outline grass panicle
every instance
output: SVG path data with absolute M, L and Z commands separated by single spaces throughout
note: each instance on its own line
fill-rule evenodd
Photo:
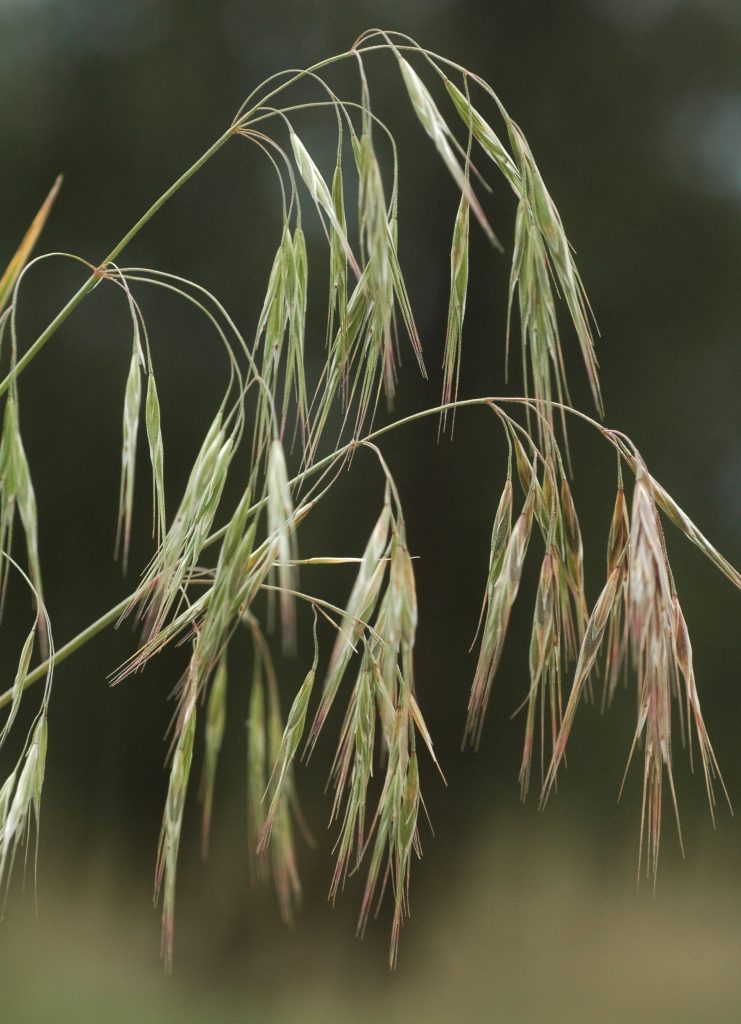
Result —
M 608 538 L 607 581 L 589 619 L 580 650 L 573 683 L 542 790 L 541 803 L 545 803 L 555 783 L 584 688 L 604 643 L 607 649 L 603 706 L 611 702 L 625 659 L 629 656 L 637 686 L 637 721 L 628 761 L 628 765 L 640 743 L 643 750 L 643 790 L 638 871 L 643 867 L 656 885 L 661 833 L 664 778 L 668 781 L 670 798 L 676 820 L 680 845 L 682 840 L 672 758 L 673 702 L 677 700 L 680 729 L 694 727 L 712 816 L 715 808 L 714 780 L 722 779 L 701 711 L 695 680 L 690 639 L 673 582 L 650 476 L 640 456 L 635 456 L 636 477 L 630 514 L 620 480 Z
M 78 259 L 90 275 L 40 335 L 21 350 L 16 317 L 33 247 L 54 200 L 57 183 L 0 281 L 0 344 L 10 334 L 0 441 L 0 604 L 14 565 L 34 595 L 36 621 L 25 634 L 12 683 L 0 699 L 7 712 L 0 733 L 0 751 L 17 730 L 25 689 L 45 679 L 43 698 L 17 760 L 0 789 L 0 885 L 8 878 L 18 848 L 38 824 L 46 758 L 48 708 L 53 669 L 108 625 L 135 613 L 144 628 L 139 646 L 112 677 L 114 683 L 143 668 L 167 647 L 180 647 L 188 659 L 176 686 L 165 805 L 156 860 L 155 895 L 162 903 L 162 952 L 167 970 L 172 966 L 177 869 L 195 746 L 203 751 L 201 844 L 207 853 L 218 766 L 242 678 L 250 684 L 246 728 L 247 853 L 254 882 L 272 881 L 281 915 L 290 923 L 301 900 L 298 833 L 310 839 L 298 805 L 296 781 L 299 751 L 308 758 L 331 730 L 338 701 L 345 709 L 331 747 L 329 777 L 335 862 L 329 889 L 332 901 L 354 873 L 365 872 L 358 923 L 361 935 L 386 894 L 392 907 L 390 963 L 397 961 L 401 928 L 409 913 L 412 863 L 419 854 L 425 761 L 438 765 L 414 678 L 419 607 L 414 562 L 399 490 L 378 444 L 388 433 L 432 416 L 441 434 L 460 412 L 494 412 L 509 448 L 506 475 L 493 523 L 463 742 L 479 744 L 515 601 L 533 600 L 528 665 L 523 668 L 524 741 L 518 784 L 525 799 L 540 761 L 541 805 L 554 790 L 577 714 L 604 663 L 602 708 L 615 701 L 619 680 L 635 681 L 638 711 L 628 764 L 639 747 L 644 758 L 639 870 L 656 878 L 666 786 L 678 820 L 671 735 L 678 725 L 693 760 L 698 754 L 712 814 L 722 780 L 700 706 L 689 634 L 669 566 L 660 512 L 739 589 L 741 577 L 652 475 L 627 436 L 570 407 L 560 305 L 568 311 L 599 417 L 603 412 L 591 311 L 562 221 L 523 132 L 484 80 L 402 35 L 373 30 L 360 37 L 352 48 L 309 69 L 273 77 L 248 96 L 228 130 L 158 199 L 97 267 Z M 39 557 L 39 512 L 18 418 L 20 375 L 89 293 L 112 284 L 127 297 L 133 336 L 124 396 L 116 550 L 127 569 L 135 520 L 136 455 L 142 409 L 152 474 L 153 550 L 132 594 L 56 651 L 43 598 Z M 249 342 L 217 296 L 194 282 L 165 271 L 119 266 L 119 254 L 169 199 L 236 135 L 268 157 L 278 179 L 283 217 L 262 305 L 252 313 L 255 332 Z M 442 403 L 391 418 L 407 341 L 420 375 L 427 374 L 400 243 L 400 137 L 373 111 L 366 64 L 383 51 L 400 73 L 396 83 L 454 182 L 458 203 L 450 246 L 447 324 L 440 349 Z M 204 411 L 209 423 L 173 517 L 166 514 L 162 417 L 152 355 L 137 290 L 145 284 L 174 296 L 206 322 L 226 354 L 228 377 L 218 409 Z M 512 189 L 516 208 L 504 358 L 515 318 L 519 321 L 524 396 L 459 396 L 467 298 L 473 277 L 470 214 L 497 248 L 481 196 L 488 187 L 476 163 L 479 148 Z M 595 431 L 618 458 L 618 490 L 609 532 L 605 581 L 589 611 L 581 520 L 569 481 L 566 420 L 572 416 Z M 361 553 L 313 552 L 298 558 L 297 529 L 347 471 L 364 462 L 358 451 L 374 453 L 384 477 L 384 499 Z M 337 150 L 331 179 L 325 177 L 292 122 L 326 114 L 336 120 Z M 292 693 L 272 639 L 274 602 L 280 607 L 281 657 L 304 656 L 301 603 L 314 612 L 314 658 Z M 343 607 L 299 589 L 299 565 L 318 577 L 332 566 L 356 566 Z M 360 74 L 360 97 L 342 100 L 329 85 L 329 67 L 348 59 Z M 301 225 L 307 191 L 325 232 L 328 252 L 318 274 L 313 242 Z M 327 301 L 319 344 L 308 315 L 310 281 L 325 281 Z M 318 615 L 335 629 L 326 667 L 319 664 Z M 241 668 L 233 638 L 246 632 L 253 651 L 252 675 Z M 16 519 L 25 535 L 25 570 L 12 560 Z M 541 568 L 530 595 L 523 567 L 529 550 Z M 437 83 L 453 119 L 449 122 L 417 67 Z M 304 101 L 299 90 L 309 82 L 323 89 L 321 101 Z M 623 485 L 623 468 L 635 476 L 630 502 Z M 346 197 L 357 196 L 357 216 L 347 214 Z M 485 103 L 493 107 L 501 127 L 494 131 Z

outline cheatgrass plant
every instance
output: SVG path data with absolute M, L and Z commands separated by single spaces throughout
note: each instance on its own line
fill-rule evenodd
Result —
M 44 679 L 43 697 L 17 762 L 0 786 L 0 884 L 5 888 L 16 853 L 40 815 L 53 669 L 97 633 L 127 616 L 140 624 L 140 644 L 111 677 L 122 682 L 170 644 L 184 645 L 190 656 L 176 687 L 155 888 L 162 907 L 162 950 L 167 967 L 172 962 L 178 856 L 189 794 L 201 787 L 203 848 L 206 852 L 234 675 L 250 679 L 245 765 L 248 810 L 245 855 L 256 883 L 272 879 L 282 917 L 291 921 L 301 897 L 299 836 L 305 829 L 297 798 L 296 767 L 323 742 L 336 704 L 346 708 L 329 760 L 330 816 L 336 839 L 330 894 L 334 901 L 350 873 L 365 872 L 358 932 L 386 894 L 392 905 L 391 964 L 396 961 L 401 926 L 409 913 L 412 864 L 422 851 L 423 791 L 439 771 L 414 670 L 418 615 L 414 557 L 400 492 L 378 444 L 385 435 L 423 417 L 437 418 L 440 435 L 452 434 L 454 416 L 482 408 L 505 437 L 509 454 L 492 528 L 488 565 L 481 565 L 483 589 L 473 680 L 458 689 L 468 708 L 464 741 L 479 745 L 526 559 L 539 564 L 523 705 L 524 738 L 519 780 L 523 798 L 538 784 L 543 805 L 553 792 L 579 706 L 599 688 L 602 706 L 611 704 L 619 680 L 631 678 L 637 690 L 635 731 L 625 753 L 644 762 L 639 864 L 655 881 L 664 803 L 679 817 L 673 774 L 673 732 L 679 725 L 698 749 L 711 812 L 722 780 L 701 709 L 688 630 L 669 565 L 662 524 L 668 519 L 738 588 L 741 578 L 656 480 L 635 445 L 621 432 L 605 427 L 591 312 L 565 229 L 524 133 L 484 79 L 396 33 L 369 31 L 344 52 L 307 69 L 273 76 L 251 93 L 221 136 L 155 203 L 99 264 L 89 264 L 83 285 L 32 344 L 18 336 L 17 310 L 36 260 L 30 254 L 57 193 L 57 182 L 0 281 L 0 345 L 7 361 L 0 447 L 0 601 L 10 572 L 18 571 L 33 592 L 35 612 L 13 682 L 0 699 L 8 714 L 0 732 L 0 749 L 13 731 L 26 688 Z M 38 551 L 40 517 L 22 437 L 21 374 L 88 294 L 103 286 L 124 299 L 131 318 L 131 358 L 122 390 L 123 415 L 117 553 L 126 569 L 134 516 L 134 493 L 142 476 L 151 476 L 153 551 L 130 595 L 59 649 L 54 649 Z M 254 324 L 242 329 L 208 290 L 172 273 L 122 264 L 121 253 L 163 204 L 221 148 L 237 139 L 258 146 L 275 171 L 283 199 L 280 237 Z M 449 307 L 438 347 L 423 352 L 399 254 L 397 139 L 372 108 L 368 71 L 382 59 L 421 126 L 419 142 L 443 163 L 459 202 L 451 230 Z M 175 510 L 165 506 L 165 459 L 156 366 L 139 298 L 144 288 L 167 289 L 207 322 L 228 355 L 230 376 Z M 460 396 L 471 232 L 480 229 L 493 248 L 499 245 L 479 194 L 488 174 L 501 174 L 515 195 L 508 324 L 497 359 L 506 360 L 513 335 L 519 334 L 522 370 L 519 396 Z M 585 592 L 583 537 L 571 489 L 565 423 L 575 417 L 597 431 L 618 468 L 603 587 L 591 604 Z M 383 479 L 374 523 L 362 552 L 352 557 L 304 551 L 300 528 L 349 466 L 375 461 Z M 442 364 L 440 401 L 398 420 L 389 413 L 404 349 L 414 370 L 426 377 Z M 300 566 L 354 565 L 354 583 L 341 607 L 302 589 Z M 337 128 L 336 163 L 326 178 L 307 143 L 306 119 L 324 116 Z M 569 349 L 576 349 L 594 399 L 593 416 L 571 407 L 566 371 Z M 324 340 L 306 332 L 309 269 L 327 284 Z M 270 634 L 278 633 L 283 654 L 305 663 L 302 685 L 286 700 Z M 330 69 L 345 60 L 357 70 L 358 90 L 351 99 L 334 93 Z M 242 632 L 252 645 L 252 665 L 237 667 L 230 641 Z M 318 217 L 327 245 L 308 248 L 302 223 Z M 300 634 L 299 604 L 313 609 L 313 638 Z M 149 458 L 146 473 L 137 468 L 137 440 L 143 428 Z M 222 508 L 227 481 L 237 481 L 240 495 L 233 508 Z M 328 622 L 335 637 L 325 651 L 317 638 Z M 308 368 L 323 348 L 321 367 L 312 380 Z M 357 217 L 348 215 L 348 195 L 357 195 Z M 18 521 L 25 541 L 25 570 L 18 546 Z M 378 146 L 391 158 L 386 174 Z

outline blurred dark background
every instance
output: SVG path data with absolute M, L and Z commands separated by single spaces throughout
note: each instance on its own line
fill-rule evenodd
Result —
M 361 886 L 356 876 L 334 909 L 327 905 L 332 840 L 323 785 L 333 749 L 329 735 L 297 782 L 319 848 L 301 850 L 306 905 L 290 932 L 278 922 L 271 892 L 250 890 L 245 837 L 244 734 L 250 658 L 238 645 L 231 660 L 229 721 L 219 774 L 210 862 L 199 860 L 197 801 L 188 806 L 179 880 L 174 979 L 160 974 L 158 917 L 150 905 L 153 864 L 166 785 L 164 733 L 172 710 L 167 697 L 184 664 L 181 649 L 113 691 L 105 677 L 132 650 L 130 629 L 107 633 L 57 670 L 39 856 L 38 917 L 34 917 L 31 871 L 14 876 L 0 938 L 1 1018 L 10 1021 L 278 1021 L 371 1020 L 736 1021 L 741 1010 L 739 825 L 722 806 L 713 832 L 701 786 L 677 741 L 675 759 L 687 857 L 684 862 L 667 812 L 657 895 L 635 889 L 641 768 L 634 766 L 621 804 L 615 802 L 632 734 L 633 696 L 622 692 L 608 717 L 582 707 L 559 796 L 543 814 L 517 800 L 522 719 L 509 720 L 525 691 L 534 563 L 514 621 L 479 754 L 458 752 L 474 658 L 468 654 L 484 581 L 491 521 L 504 473 L 505 451 L 490 416 L 475 412 L 457 417 L 455 441 L 438 444 L 432 420 L 389 439 L 383 447 L 401 488 L 417 565 L 420 612 L 416 670 L 419 693 L 449 785 L 426 764 L 422 784 L 436 836 L 424 829 L 424 859 L 412 875 L 412 920 L 403 932 L 399 971 L 386 973 L 387 913 L 360 944 L 352 939 Z M 8 258 L 57 173 L 66 179 L 40 247 L 100 260 L 155 198 L 225 129 L 245 95 L 267 75 L 341 52 L 370 25 L 399 29 L 487 78 L 524 129 L 562 215 L 602 331 L 599 352 L 609 423 L 631 434 L 659 479 L 732 562 L 741 563 L 740 351 L 741 163 L 741 6 L 729 0 L 563 0 L 559 3 L 460 0 L 315 2 L 0 0 L 0 265 Z M 99 289 L 83 303 L 21 380 L 22 427 L 39 501 L 43 569 L 57 643 L 63 642 L 130 590 L 113 561 L 122 404 L 130 347 L 126 309 L 113 290 Z M 250 337 L 281 226 L 272 173 L 251 148 L 237 140 L 219 153 L 131 244 L 124 262 L 188 275 L 215 291 Z M 405 353 L 398 411 L 438 401 L 455 191 L 407 105 L 391 57 L 368 58 L 374 103 L 401 139 L 401 253 L 433 377 L 426 385 Z M 669 549 L 693 643 L 703 709 L 732 799 L 741 793 L 738 595 L 671 527 Z M 173 301 L 141 290 L 158 368 L 170 503 L 176 502 L 225 380 L 225 366 L 203 326 Z M 496 257 L 473 229 L 472 274 L 461 388 L 465 395 L 503 392 L 508 255 Z M 302 554 L 359 553 L 381 501 L 382 483 L 370 458 L 358 457 L 318 522 L 306 524 Z M 590 431 L 574 426 L 571 434 L 591 600 L 598 594 L 614 489 L 614 460 Z M 21 344 L 28 344 L 83 279 L 74 264 L 59 260 L 39 266 L 20 293 Z M 323 345 L 324 258 L 317 223 L 308 216 L 313 259 L 311 349 Z M 2 660 L 7 687 L 28 611 L 19 592 L 5 614 Z M 132 565 L 144 566 L 148 553 L 149 498 L 145 458 L 141 458 Z M 333 161 L 331 120 L 301 115 L 305 136 L 327 174 Z M 509 247 L 515 214 L 510 195 L 497 184 L 487 208 L 498 235 Z M 306 587 L 341 599 L 352 576 L 333 569 L 305 574 Z M 573 399 L 587 410 L 589 399 L 573 337 L 564 329 Z M 331 78 L 348 97 L 357 84 L 347 68 Z M 287 695 L 305 668 L 281 664 Z

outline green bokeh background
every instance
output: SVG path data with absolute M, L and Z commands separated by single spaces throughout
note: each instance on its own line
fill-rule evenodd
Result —
M 306 905 L 292 931 L 278 923 L 272 896 L 249 887 L 244 829 L 244 731 L 249 659 L 239 646 L 232 657 L 229 724 L 220 773 L 210 862 L 199 860 L 197 803 L 189 804 L 181 862 L 174 978 L 160 973 L 158 916 L 151 908 L 151 877 L 166 781 L 163 737 L 184 652 L 169 653 L 142 675 L 111 691 L 105 677 L 132 649 L 129 629 L 105 635 L 59 669 L 55 684 L 39 858 L 38 917 L 29 868 L 25 893 L 16 872 L 0 932 L 0 1019 L 11 1021 L 503 1021 L 737 1021 L 741 1011 L 739 826 L 722 807 L 712 831 L 700 778 L 691 776 L 677 743 L 677 777 L 687 858 L 682 862 L 668 816 L 657 894 L 635 889 L 641 771 L 631 773 L 622 803 L 615 799 L 631 738 L 633 697 L 623 693 L 609 716 L 582 708 L 560 794 L 544 815 L 519 803 L 516 780 L 522 724 L 509 718 L 525 690 L 533 561 L 502 666 L 480 753 L 459 753 L 491 519 L 504 474 L 504 450 L 490 417 L 459 415 L 454 442 L 438 444 L 432 420 L 390 439 L 383 447 L 399 483 L 417 564 L 421 616 L 416 669 L 419 694 L 449 785 L 425 765 L 424 790 L 436 835 L 423 834 L 425 856 L 413 874 L 411 923 L 403 931 L 399 971 L 385 970 L 388 917 L 384 912 L 361 945 L 352 938 L 361 885 L 356 877 L 334 909 L 326 904 L 332 840 L 323 785 L 332 752 L 329 737 L 298 783 L 318 848 L 301 850 Z M 99 260 L 163 189 L 221 133 L 246 94 L 269 74 L 341 51 L 370 24 L 399 29 L 486 77 L 526 132 L 566 223 L 601 330 L 599 353 L 609 423 L 632 435 L 658 477 L 734 564 L 741 562 L 741 345 L 741 7 L 730 0 L 487 0 L 397 0 L 255 4 L 230 0 L 0 0 L 0 263 L 9 256 L 58 171 L 66 179 L 41 247 Z M 128 592 L 111 558 L 115 526 L 122 400 L 130 348 L 125 307 L 101 288 L 80 307 L 22 379 L 22 427 L 37 490 L 47 597 L 59 643 Z M 250 335 L 281 226 L 274 183 L 257 154 L 239 142 L 227 146 L 132 243 L 126 262 L 189 275 L 214 291 Z M 405 358 L 398 411 L 436 402 L 447 296 L 449 238 L 456 206 L 455 192 L 405 102 L 392 58 L 371 61 L 373 100 L 401 137 L 401 250 L 433 380 L 425 385 Z M 738 597 L 693 548 L 670 531 L 670 553 L 693 641 L 703 709 L 732 798 L 741 793 Z M 142 292 L 157 363 L 172 506 L 221 391 L 225 368 L 207 332 L 175 303 Z M 475 236 L 462 382 L 463 394 L 502 393 L 508 258 L 495 255 Z M 382 485 L 371 459 L 358 457 L 319 521 L 306 524 L 302 553 L 358 552 L 378 510 Z M 578 426 L 572 435 L 591 598 L 598 593 L 614 485 L 614 463 L 603 445 Z M 30 342 L 81 281 L 72 264 L 50 261 L 30 276 L 19 303 L 22 344 Z M 3 621 L 2 663 L 6 680 L 29 610 L 18 592 Z M 487 206 L 496 232 L 509 246 L 515 213 L 506 190 L 497 185 Z M 323 167 L 332 166 L 332 124 L 304 116 L 301 124 Z M 133 565 L 146 562 L 149 494 L 141 471 Z M 344 570 L 313 571 L 304 585 L 339 599 L 351 583 Z M 321 352 L 324 279 L 313 269 L 311 348 Z M 574 401 L 590 403 L 574 341 L 566 336 Z M 288 694 L 305 665 L 281 665 Z M 312 222 L 313 268 L 323 265 L 318 225 Z M 332 79 L 347 96 L 357 85 L 347 69 Z

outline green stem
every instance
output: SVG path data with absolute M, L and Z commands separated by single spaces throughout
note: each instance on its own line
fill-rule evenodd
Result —
M 0 384 L 0 396 L 5 393 L 13 382 L 63 323 L 81 301 L 95 286 L 97 279 L 95 275 L 91 275 L 23 355 L 18 358 L 14 366 Z
M 201 168 L 234 134 L 233 129 L 230 127 L 207 149 L 197 161 L 193 164 L 163 193 L 113 249 L 103 262 L 103 266 L 114 261 L 128 244 L 169 199 L 176 192 L 196 174 Z
M 56 332 L 86 295 L 90 293 L 101 279 L 99 273 L 95 270 L 54 318 L 28 349 L 17 361 L 14 367 L 0 383 L 0 397 L 4 394 L 13 382 Z M 104 259 L 100 266 L 104 267 L 114 261 L 128 244 L 158 211 L 170 197 L 184 185 L 234 134 L 231 128 L 211 145 L 206 152 L 158 198 Z
M 132 595 L 129 595 L 58 650 L 53 655 L 54 666 L 75 652 L 96 635 L 116 620 L 125 610 L 128 606 Z M 24 690 L 47 675 L 51 659 L 47 659 L 26 676 L 23 685 Z M 13 690 L 10 689 L 0 696 L 0 708 L 5 707 L 12 700 Z

